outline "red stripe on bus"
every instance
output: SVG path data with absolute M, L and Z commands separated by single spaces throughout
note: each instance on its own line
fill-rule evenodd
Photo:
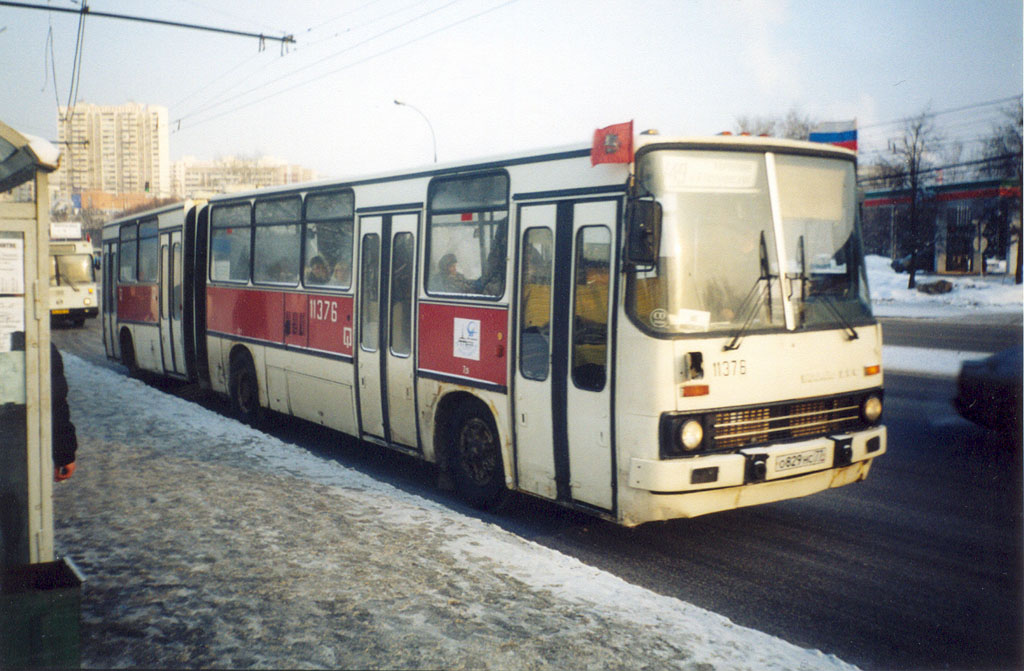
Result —
M 349 296 L 289 292 L 244 288 L 207 286 L 207 323 L 210 330 L 246 338 L 352 356 L 353 299 Z
M 507 384 L 507 334 L 508 314 L 506 307 L 498 309 L 456 305 L 421 304 L 419 308 L 418 334 L 419 344 L 419 366 L 421 370 L 451 375 L 503 386 Z
M 119 320 L 150 323 L 156 324 L 159 320 L 158 286 L 154 285 L 118 285 L 117 290 L 117 314 Z

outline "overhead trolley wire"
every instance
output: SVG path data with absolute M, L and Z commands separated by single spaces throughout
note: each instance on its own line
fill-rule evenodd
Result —
M 450 23 L 398 44 L 347 64 L 334 70 L 321 74 L 250 101 L 235 106 L 229 109 L 192 122 L 191 127 L 204 123 L 306 85 L 407 46 L 512 4 L 517 0 L 509 0 L 503 3 Z M 453 1 L 399 24 L 333 54 L 283 76 L 239 94 L 234 98 L 239 98 L 264 88 L 268 85 L 272 84 L 364 45 L 382 36 L 454 4 L 460 0 Z M 192 112 L 177 119 L 178 123 L 192 116 L 196 116 L 220 106 L 225 103 L 219 103 Z M 180 128 L 174 132 L 181 132 Z
M 1021 99 L 1022 95 L 1017 93 L 1017 95 L 948 109 L 932 112 L 926 112 L 922 115 L 913 115 L 893 120 L 863 125 L 858 127 L 858 131 L 874 128 L 905 123 L 916 119 L 921 116 L 932 117 L 983 107 L 1003 104 Z
M 185 102 L 211 87 L 232 73 L 237 71 L 261 57 L 263 53 L 259 53 L 231 67 L 190 93 L 185 96 L 169 107 L 172 111 L 181 107 Z M 249 78 L 238 78 L 235 82 L 219 91 L 210 95 L 206 101 L 207 107 L 202 109 L 212 109 L 218 105 L 227 103 L 231 99 L 227 97 L 232 90 L 253 79 Z M 345 30 L 346 33 L 359 29 L 406 10 L 418 4 L 422 4 L 427 0 L 416 0 L 416 1 Z M 376 3 L 381 0 L 372 1 L 313 27 L 306 29 L 308 33 L 321 26 Z M 339 36 L 340 32 L 311 42 L 303 41 L 302 48 L 306 50 L 316 47 L 326 41 Z M 200 113 L 200 111 L 188 112 L 180 118 L 176 119 L 178 123 L 187 116 Z M 264 64 L 263 69 L 272 66 L 272 62 Z M 302 70 L 294 70 L 282 77 L 286 77 L 293 73 Z M 242 92 L 238 96 L 244 96 L 247 92 Z
M 91 10 L 84 3 L 81 9 L 76 9 L 36 5 L 6 0 L 0 0 L 0 6 L 6 6 L 24 9 L 32 9 L 67 13 L 88 14 L 99 17 L 118 19 L 199 30 L 239 36 L 258 38 L 262 41 L 267 40 L 279 41 L 283 44 L 295 42 L 294 35 L 277 36 L 260 33 L 256 33 L 160 19 L 142 17 Z

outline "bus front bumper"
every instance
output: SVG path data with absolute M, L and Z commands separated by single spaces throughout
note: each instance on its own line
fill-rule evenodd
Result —
M 836 435 L 780 445 L 746 448 L 730 454 L 717 454 L 670 460 L 650 460 L 634 458 L 630 461 L 629 486 L 647 493 L 649 520 L 696 516 L 714 512 L 804 496 L 830 488 L 846 485 L 866 478 L 873 459 L 886 452 L 886 431 L 883 425 L 852 434 Z
M 78 318 L 94 318 L 98 316 L 98 307 L 75 308 L 57 308 L 51 309 L 50 313 L 52 317 L 57 318 L 71 319 Z

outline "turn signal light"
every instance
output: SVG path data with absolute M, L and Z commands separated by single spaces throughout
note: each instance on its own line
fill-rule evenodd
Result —
M 881 371 L 881 365 L 872 365 L 870 366 L 865 366 L 864 371 L 864 376 L 870 376 L 879 374 Z
M 709 385 L 689 385 L 683 387 L 682 393 L 683 397 L 693 397 L 709 395 Z

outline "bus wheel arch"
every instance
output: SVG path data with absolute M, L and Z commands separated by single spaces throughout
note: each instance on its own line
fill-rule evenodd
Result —
M 248 425 L 255 427 L 259 425 L 262 418 L 263 410 L 260 403 L 259 381 L 252 355 L 244 346 L 238 345 L 232 349 L 229 358 L 229 393 L 232 409 L 236 417 Z
M 450 480 L 459 496 L 475 507 L 490 510 L 499 509 L 508 499 L 509 491 L 506 485 L 505 469 L 501 446 L 501 438 L 494 415 L 484 402 L 469 393 L 457 392 L 445 396 L 439 405 L 436 416 L 435 448 L 440 472 Z
M 133 340 L 130 331 L 127 327 L 122 327 L 119 335 L 120 359 L 127 369 L 129 377 L 138 377 L 139 371 Z

